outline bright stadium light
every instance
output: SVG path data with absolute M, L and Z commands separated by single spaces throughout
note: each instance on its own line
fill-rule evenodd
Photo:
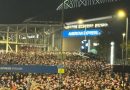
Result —
M 118 18 L 122 18 L 126 17 L 126 14 L 124 10 L 118 10 L 117 13 Z
M 80 19 L 78 20 L 78 24 L 83 24 L 84 22 L 84 20 Z

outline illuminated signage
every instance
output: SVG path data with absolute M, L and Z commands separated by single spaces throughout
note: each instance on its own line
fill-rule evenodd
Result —
M 101 30 L 99 29 L 88 29 L 84 30 L 83 29 L 79 30 L 65 30 L 62 32 L 62 36 L 65 38 L 72 37 L 77 37 L 88 36 L 93 37 L 91 36 L 96 36 L 101 35 Z
M 39 38 L 39 34 L 35 34 L 37 35 L 19 35 L 19 38 L 22 39 L 28 39 L 26 38 L 30 39 Z
M 64 26 L 64 29 L 77 29 L 90 28 L 97 28 L 108 27 L 108 23 L 97 23 L 95 24 L 84 24 L 74 25 L 70 25 Z

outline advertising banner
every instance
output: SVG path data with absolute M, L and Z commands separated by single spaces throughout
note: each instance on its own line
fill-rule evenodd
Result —
M 15 72 L 28 73 L 54 73 L 52 74 L 58 73 L 58 69 L 57 66 L 49 66 L 35 65 L 0 65 L 0 73 L 9 72 Z

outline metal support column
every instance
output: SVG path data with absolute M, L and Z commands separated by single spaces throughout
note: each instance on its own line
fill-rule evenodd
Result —
M 91 42 L 89 38 L 88 43 L 88 54 L 90 52 L 91 48 Z
M 15 48 L 16 54 L 18 51 L 18 27 L 17 25 L 16 37 L 16 42 L 15 40 L 16 43 Z
M 125 56 L 126 62 L 124 63 L 128 62 L 128 16 L 126 19 L 126 52 Z
M 6 42 L 6 53 L 8 53 L 9 47 L 9 27 L 8 25 L 7 29 Z
M 35 26 L 35 36 L 34 40 L 35 46 L 36 48 L 36 44 L 37 36 L 37 29 L 36 31 L 37 28 Z
M 28 27 L 26 25 L 26 43 L 28 43 Z
M 45 45 L 44 50 L 45 52 L 47 47 L 47 45 L 46 47 L 45 38 L 45 28 L 44 26 L 43 38 L 43 44 Z
M 54 50 L 55 44 L 55 34 L 53 32 L 52 37 L 52 50 Z

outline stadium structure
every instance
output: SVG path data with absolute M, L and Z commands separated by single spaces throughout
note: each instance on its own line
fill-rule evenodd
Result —
M 12 24 L 4 25 L 6 24 L 1 24 L 0 27 L 0 37 L 1 51 L 10 52 L 12 51 L 17 53 L 20 49 L 21 51 L 23 47 L 24 49 L 24 47 L 29 49 L 30 48 L 39 48 L 39 50 L 45 51 L 49 51 L 53 50 L 55 46 L 53 45 L 57 44 L 57 46 L 61 43 L 59 43 L 54 40 L 60 41 L 60 37 L 62 36 L 58 35 L 60 36 L 55 35 L 56 31 L 58 33 L 61 29 L 61 25 L 59 24 L 48 24 L 50 25 L 46 24 Z
M 65 9 L 77 8 L 83 6 L 88 6 L 100 4 L 109 3 L 120 1 L 121 0 L 64 0 L 64 2 L 60 4 L 57 8 L 57 10 L 60 10 L 64 8 Z
M 64 36 L 64 32 L 66 34 L 66 30 L 68 33 L 67 34 L 72 33 L 76 30 L 78 31 L 80 30 L 84 30 L 80 33 L 85 32 L 85 28 L 86 30 L 91 29 L 89 30 L 96 28 L 103 28 L 108 27 L 108 23 L 106 23 L 102 20 L 106 20 L 111 18 L 111 16 L 106 16 L 108 17 L 103 17 L 91 19 L 90 20 L 89 18 L 90 22 L 94 22 L 93 23 L 83 22 L 87 24 L 78 25 L 74 23 L 76 22 L 67 22 L 63 27 L 63 25 L 59 23 L 59 24 L 39 24 L 0 24 L 0 38 L 1 52 L 16 52 L 16 54 L 19 50 L 21 51 L 26 48 L 27 49 L 36 48 L 41 51 L 61 51 L 61 47 L 63 51 L 80 51 L 81 41 L 84 40 L 84 35 L 80 36 L 74 36 L 73 38 L 73 35 L 68 36 Z M 96 38 L 95 36 L 94 38 L 90 36 L 89 38 L 93 39 L 97 39 Z M 77 26 L 77 28 L 73 28 L 76 26 Z M 100 21 L 102 23 L 98 23 Z M 72 32 L 68 32 L 70 31 L 72 31 Z M 99 19 L 99 21 L 97 20 Z M 94 20 L 96 21 L 93 21 Z M 91 32 L 90 33 L 91 35 Z M 87 38 L 88 40 L 88 37 Z
M 63 23 L 55 23 L 55 21 L 37 21 L 36 19 L 32 19 L 28 20 L 24 20 L 26 21 L 22 24 L 0 24 L 0 39 L 1 51 L 9 52 L 12 51 L 18 52 L 20 50 L 25 47 L 30 47 L 39 48 L 39 50 L 46 51 L 60 51 L 62 47 L 63 51 L 76 51 L 80 49 L 81 40 L 85 39 L 83 38 L 85 37 L 79 38 L 71 38 L 67 39 L 67 38 L 62 38 L 62 36 L 63 26 L 74 24 L 78 24 L 74 22 L 68 22 L 64 20 L 64 25 L 61 24 Z M 100 4 L 113 3 L 111 2 L 117 3 L 115 2 L 119 2 L 122 0 L 104 0 L 106 1 L 100 0 L 64 0 L 64 3 L 62 3 L 58 6 L 56 10 L 62 10 L 63 10 L 63 6 L 64 4 L 64 9 L 77 8 L 86 6 L 90 6 Z M 107 17 L 96 18 L 90 19 L 86 19 L 88 20 L 83 23 L 85 24 L 93 24 L 106 23 L 107 22 L 106 18 L 110 19 L 113 17 L 109 16 Z M 85 29 L 84 26 L 82 29 L 86 30 Z M 66 13 L 66 12 L 67 11 L 63 12 Z M 62 40 L 62 39 L 63 39 L 63 43 Z M 56 11 L 58 12 L 60 11 Z M 73 13 L 72 11 L 71 13 Z M 38 23 L 40 22 L 40 24 Z M 73 44 L 72 42 L 73 40 Z M 61 12 L 60 13 L 61 15 Z M 53 16 L 54 18 L 54 15 Z M 97 20 L 98 19 L 100 20 Z M 105 19 L 105 22 L 104 21 Z M 90 22 L 87 22 L 88 21 Z M 65 23 L 66 22 L 68 23 Z M 75 42 L 77 43 L 74 43 Z

